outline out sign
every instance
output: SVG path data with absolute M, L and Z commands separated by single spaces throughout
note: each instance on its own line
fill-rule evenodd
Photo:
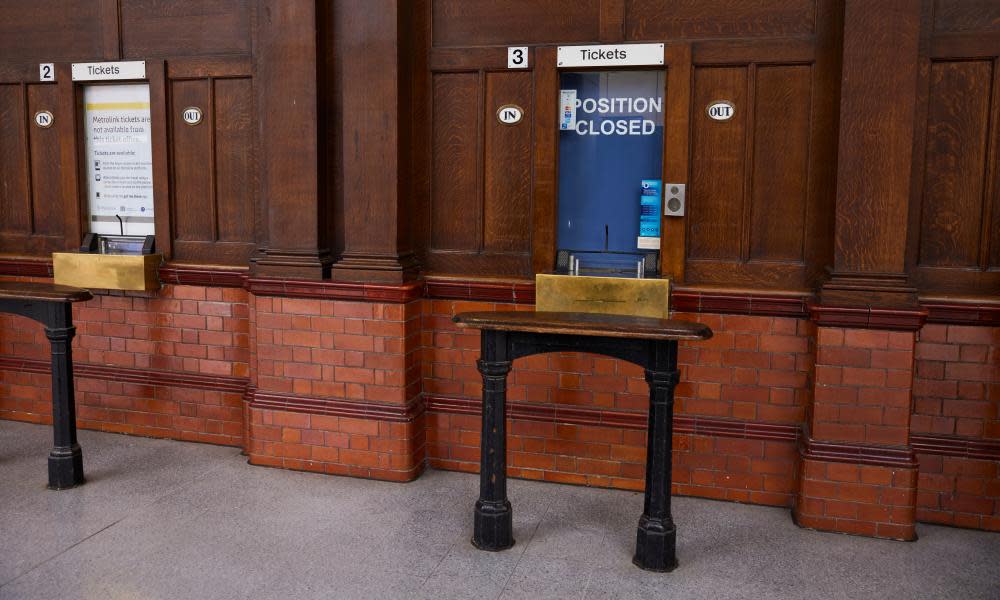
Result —
M 522 108 L 513 104 L 506 104 L 497 109 L 497 117 L 500 122 L 507 125 L 512 125 L 516 124 L 522 120 L 524 114 Z
M 712 119 L 718 121 L 725 121 L 731 119 L 735 113 L 735 108 L 733 104 L 727 101 L 717 101 L 710 104 L 706 107 L 706 114 Z

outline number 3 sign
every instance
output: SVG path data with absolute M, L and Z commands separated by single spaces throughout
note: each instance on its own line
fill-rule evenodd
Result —
M 508 47 L 508 69 L 528 69 L 528 47 Z

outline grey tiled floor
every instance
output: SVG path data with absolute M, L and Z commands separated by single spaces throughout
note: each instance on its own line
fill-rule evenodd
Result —
M 476 495 L 477 476 L 429 470 L 416 483 L 396 484 L 250 467 L 235 449 L 81 431 L 88 484 L 74 490 L 55 492 L 44 489 L 50 430 L 46 427 L 0 421 L 0 598 L 172 598 L 478 598 L 810 598 L 1000 598 L 1000 534 L 921 525 L 917 543 L 891 542 L 801 530 L 792 524 L 787 510 L 675 497 L 680 567 L 671 574 L 648 574 L 633 567 L 630 558 L 642 497 L 634 493 L 519 481 L 510 483 L 517 545 L 504 553 L 479 552 L 470 546 L 471 508 Z

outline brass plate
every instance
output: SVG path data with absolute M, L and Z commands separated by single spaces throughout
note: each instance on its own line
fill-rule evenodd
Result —
M 577 276 L 538 274 L 536 278 L 536 311 L 601 313 L 669 319 L 669 279 L 633 279 L 614 277 Z
M 53 254 L 53 265 L 54 283 L 89 289 L 141 290 L 145 291 L 156 290 L 161 287 L 158 275 L 158 269 L 163 259 L 161 254 L 143 255 L 93 254 L 83 253 L 59 252 Z

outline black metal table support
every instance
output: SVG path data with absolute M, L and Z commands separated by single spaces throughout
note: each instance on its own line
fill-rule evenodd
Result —
M 6 289 L 0 286 L 0 312 L 18 314 L 43 323 L 51 349 L 52 413 L 54 446 L 48 455 L 48 487 L 57 490 L 72 488 L 85 482 L 81 448 L 77 440 L 71 342 L 75 334 L 75 328 L 72 324 L 71 302 L 90 299 L 90 292 L 48 285 L 48 289 L 67 290 L 62 297 L 13 297 L 5 296 Z
M 573 335 L 482 329 L 481 334 L 481 357 L 477 365 L 483 378 L 483 407 L 481 453 L 480 495 L 475 505 L 473 545 L 484 550 L 499 551 L 514 545 L 512 526 L 512 509 L 506 493 L 506 437 L 505 432 L 506 378 L 514 359 L 546 352 L 588 352 L 613 356 L 645 367 L 650 390 L 648 449 L 644 511 L 638 523 L 636 550 L 633 562 L 642 569 L 654 571 L 670 571 L 676 567 L 676 529 L 671 517 L 670 502 L 672 429 L 674 389 L 679 379 L 677 368 L 677 341 Z

